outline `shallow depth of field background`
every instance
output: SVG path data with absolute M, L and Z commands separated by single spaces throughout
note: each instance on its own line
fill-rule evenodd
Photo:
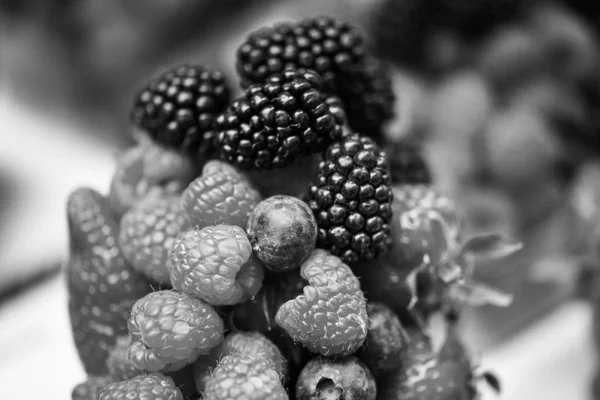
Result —
M 482 364 L 496 370 L 506 383 L 505 399 L 591 399 L 591 386 L 596 367 L 592 333 L 593 304 L 600 291 L 594 280 L 599 264 L 597 257 L 600 190 L 600 145 L 594 137 L 600 134 L 600 39 L 600 14 L 580 1 L 553 2 L 540 0 L 525 13 L 474 39 L 444 26 L 433 26 L 422 43 L 401 46 L 394 41 L 394 31 L 377 32 L 372 22 L 381 4 L 393 0 L 76 0 L 0 0 L 0 328 L 0 399 L 16 400 L 14 388 L 28 383 L 24 372 L 31 368 L 49 372 L 34 386 L 47 388 L 46 399 L 67 398 L 72 386 L 83 377 L 70 341 L 64 292 L 57 275 L 67 253 L 65 202 L 69 191 L 85 184 L 105 193 L 114 167 L 114 155 L 131 144 L 128 111 L 133 92 L 150 77 L 172 65 L 183 62 L 207 64 L 225 71 L 233 87 L 237 85 L 234 67 L 235 49 L 248 31 L 273 22 L 328 13 L 355 24 L 373 38 L 384 38 L 374 46 L 395 65 L 394 80 L 398 99 L 396 119 L 387 127 L 391 139 L 411 135 L 421 139 L 438 188 L 454 199 L 464 213 L 469 229 L 478 232 L 501 230 L 525 242 L 525 250 L 497 264 L 480 266 L 480 278 L 515 294 L 515 304 L 507 309 L 474 309 L 463 329 L 472 348 L 482 351 Z

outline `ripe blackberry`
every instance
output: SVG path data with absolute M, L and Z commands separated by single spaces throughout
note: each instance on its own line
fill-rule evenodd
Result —
M 334 115 L 327 98 L 322 91 L 322 78 L 313 71 L 302 69 L 286 69 L 283 73 L 269 77 L 264 84 L 258 84 L 250 86 L 243 97 L 238 99 L 217 119 L 216 126 L 218 133 L 216 142 L 221 154 L 221 158 L 246 169 L 266 169 L 288 165 L 297 155 L 316 152 L 329 142 L 341 138 L 344 129 L 338 124 L 338 116 Z
M 328 250 L 348 263 L 372 259 L 387 250 L 391 244 L 392 238 L 389 225 L 392 215 L 391 203 L 393 199 L 386 154 L 369 138 L 354 134 L 330 146 L 324 153 L 316 180 L 311 187 L 308 194 L 308 203 L 315 215 L 319 228 L 317 246 Z
M 193 153 L 199 150 L 202 153 L 209 152 L 212 148 L 213 137 L 214 133 L 212 129 L 216 116 L 226 108 L 230 99 L 230 91 L 221 72 L 201 66 L 182 65 L 169 70 L 151 82 L 139 91 L 135 98 L 133 107 L 131 111 L 131 120 L 138 127 L 147 132 L 151 139 L 164 146 L 174 148 L 186 153 Z
M 321 17 L 304 19 L 296 23 L 284 23 L 251 33 L 245 42 L 239 47 L 237 55 L 237 68 L 242 80 L 242 86 L 247 86 L 253 83 L 264 83 L 271 75 L 280 73 L 286 68 L 304 68 L 314 70 L 323 77 L 323 90 L 329 94 L 337 95 L 348 110 L 348 122 L 353 129 L 369 135 L 377 135 L 383 122 L 391 118 L 393 111 L 394 98 L 388 72 L 379 62 L 365 53 L 362 35 L 353 27 L 332 17 Z
M 388 156 L 390 168 L 391 180 L 393 184 L 430 184 L 432 180 L 431 173 L 427 163 L 424 158 L 418 146 L 407 141 L 401 141 L 390 145 L 385 149 Z
M 353 130 L 369 136 L 379 141 L 383 134 L 383 124 L 394 116 L 395 99 L 392 80 L 390 76 L 388 66 L 384 63 L 374 58 L 366 58 L 363 62 L 350 69 L 347 73 L 341 74 L 338 80 L 339 84 L 338 95 L 345 106 L 348 123 Z
M 330 17 L 323 16 L 305 19 L 296 23 L 281 23 L 272 27 L 264 27 L 250 34 L 242 45 L 238 48 L 236 66 L 244 87 L 251 84 L 265 82 L 269 76 L 282 72 L 285 68 L 307 68 L 315 71 L 323 77 L 324 83 L 328 91 L 335 90 L 337 77 L 340 71 L 346 71 L 350 67 L 362 61 L 365 54 L 362 36 L 351 26 L 343 22 Z

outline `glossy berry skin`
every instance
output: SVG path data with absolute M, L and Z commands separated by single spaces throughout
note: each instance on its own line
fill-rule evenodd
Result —
M 114 212 L 121 216 L 138 203 L 150 196 L 167 196 L 180 194 L 194 177 L 195 171 L 190 159 L 173 150 L 151 143 L 144 145 L 138 145 L 127 150 L 118 158 L 116 170 L 111 182 L 108 199 Z
M 369 319 L 369 328 L 365 343 L 358 353 L 359 358 L 368 366 L 375 376 L 378 376 L 395 369 L 401 364 L 403 354 L 407 345 L 407 335 L 400 321 L 391 308 L 380 303 L 370 302 L 367 307 L 367 311 Z
M 248 237 L 257 256 L 264 265 L 271 270 L 278 272 L 287 271 L 298 268 L 308 258 L 315 247 L 317 236 L 317 223 L 311 210 L 306 203 L 294 197 L 281 195 L 268 198 L 258 204 L 250 216 L 247 227 Z
M 332 144 L 323 155 L 318 174 L 307 195 L 308 203 L 315 215 L 319 227 L 317 247 L 323 248 L 340 257 L 344 262 L 353 263 L 362 260 L 370 260 L 387 251 L 392 243 L 390 227 L 392 216 L 391 206 L 393 198 L 386 155 L 371 139 L 360 135 L 352 135 L 339 142 Z
M 375 379 L 368 367 L 355 357 L 350 357 L 339 359 L 332 359 L 321 357 L 316 357 L 310 360 L 299 375 L 295 390 L 297 400 L 327 399 L 338 400 L 375 400 L 377 393 Z
M 344 133 L 327 103 L 327 97 L 322 90 L 322 78 L 313 71 L 300 69 L 286 69 L 280 74 L 271 76 L 263 83 L 250 86 L 246 91 L 244 96 L 236 100 L 216 121 L 216 127 L 218 134 L 216 142 L 222 159 L 247 170 L 278 168 L 286 166 L 299 156 L 317 152 L 330 142 L 340 138 Z
M 239 354 L 250 357 L 254 357 L 263 362 L 271 363 L 269 367 L 273 369 L 282 380 L 288 376 L 288 364 L 282 353 L 274 343 L 261 333 L 256 331 L 252 332 L 235 332 L 227 335 L 222 345 L 216 348 L 207 355 L 199 358 L 194 364 L 194 377 L 197 390 L 201 393 L 205 391 L 206 385 L 210 379 L 212 369 L 217 365 L 219 360 L 225 356 L 233 354 Z
M 386 153 L 388 156 L 390 167 L 390 172 L 392 184 L 422 184 L 426 185 L 431 184 L 432 180 L 431 172 L 427 163 L 417 145 L 408 143 L 406 140 L 389 145 L 386 149 Z
M 111 350 L 107 359 L 106 363 L 108 371 L 108 374 L 113 381 L 122 381 L 131 379 L 144 373 L 132 365 L 130 360 L 127 359 L 128 350 L 131 342 L 129 335 L 128 335 L 118 337 L 115 344 Z
M 107 386 L 111 383 L 110 379 L 106 377 L 90 376 L 83 382 L 75 386 L 71 394 L 71 400 L 96 400 L 98 392 L 102 389 Z
M 213 305 L 233 305 L 247 300 L 258 292 L 262 286 L 263 274 L 262 266 L 253 255 L 251 245 L 243 229 L 232 225 L 217 225 L 204 228 L 200 230 L 195 229 L 179 235 L 173 246 L 169 263 L 171 281 L 174 288 L 190 295 L 201 299 Z
M 365 51 L 362 37 L 353 27 L 341 21 L 328 17 L 321 17 L 305 19 L 297 23 L 282 23 L 275 26 L 262 28 L 250 34 L 244 43 L 238 48 L 236 66 L 244 85 L 264 82 L 270 76 L 280 72 L 287 68 L 304 68 L 313 70 L 322 76 L 327 87 L 336 88 L 336 79 L 339 73 L 345 71 L 353 65 L 362 61 L 365 55 Z
M 271 368 L 271 364 L 267 361 L 242 353 L 236 353 L 223 357 L 217 366 L 212 372 L 211 376 L 207 383 L 206 388 L 203 394 L 203 398 L 209 400 L 227 400 L 231 399 L 258 400 L 287 400 L 288 396 L 280 380 L 279 376 L 275 370 Z
M 169 378 L 161 374 L 153 373 L 155 374 L 141 375 L 130 380 L 116 382 L 112 383 L 100 391 L 98 396 L 98 400 L 183 400 L 183 396 L 180 390 L 176 387 L 174 382 Z
M 212 142 L 214 134 L 213 125 L 217 115 L 225 109 L 229 103 L 230 93 L 222 73 L 202 66 L 182 65 L 171 69 L 155 79 L 139 91 L 135 98 L 133 107 L 131 111 L 131 119 L 134 124 L 145 131 L 156 142 L 166 147 L 174 148 L 186 154 L 192 154 L 198 152 L 205 154 L 212 150 Z
M 301 267 L 300 274 L 310 285 L 304 287 L 303 294 L 283 304 L 279 309 L 276 315 L 276 322 L 281 327 L 295 340 L 303 344 L 309 351 L 326 356 L 346 356 L 355 352 L 363 343 L 366 337 L 368 328 L 368 319 L 366 309 L 366 301 L 360 288 L 360 284 L 349 267 L 338 258 L 323 250 L 316 249 Z
M 178 196 L 153 199 L 148 199 L 126 213 L 122 218 L 120 223 L 121 227 L 119 242 L 121 248 L 136 271 L 159 283 L 170 284 L 170 277 L 167 262 L 175 239 L 179 233 L 192 227 L 181 206 L 181 202 Z
M 147 281 L 136 273 L 127 261 L 117 242 L 119 231 L 117 217 L 112 211 L 107 201 L 103 196 L 91 189 L 83 188 L 75 190 L 69 197 L 67 207 L 70 247 L 69 258 L 66 269 L 67 286 L 69 294 L 68 308 L 74 341 L 85 371 L 91 375 L 105 375 L 107 371 L 105 361 L 118 336 L 126 333 L 126 323 L 130 309 L 135 301 L 146 294 L 151 289 Z
M 136 368 L 147 371 L 175 371 L 195 361 L 201 354 L 205 354 L 222 342 L 223 338 L 223 321 L 212 307 L 200 300 L 183 293 L 168 290 L 150 293 L 135 303 L 127 324 L 132 341 L 129 347 L 128 357 Z
M 261 196 L 249 180 L 229 165 L 220 161 L 209 161 L 204 167 L 202 174 L 191 183 L 182 194 L 182 205 L 194 227 L 203 228 L 210 225 L 225 224 L 234 225 L 245 228 L 251 212 L 261 200 Z

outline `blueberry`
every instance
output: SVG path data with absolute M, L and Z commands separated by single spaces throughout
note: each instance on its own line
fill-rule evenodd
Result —
M 295 388 L 296 400 L 311 400 L 316 399 L 339 400 L 376 400 L 376 386 L 374 377 L 368 367 L 355 357 L 351 357 L 335 360 L 322 357 L 316 357 L 310 360 L 299 375 Z
M 406 339 L 407 335 L 399 319 L 391 309 L 384 304 L 372 302 L 368 304 L 367 311 L 370 323 L 365 343 L 358 353 L 360 358 L 373 372 L 377 376 L 390 371 L 398 367 L 402 361 L 402 354 L 405 350 L 407 344 Z
M 292 270 L 299 267 L 308 257 L 315 247 L 317 236 L 317 223 L 313 214 L 308 205 L 295 197 L 278 195 L 266 199 L 257 205 L 251 214 L 247 228 L 247 233 L 256 255 L 265 266 L 271 270 L 279 272 Z

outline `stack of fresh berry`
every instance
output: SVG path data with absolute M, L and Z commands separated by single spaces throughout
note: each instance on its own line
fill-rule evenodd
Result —
M 460 218 L 451 202 L 431 188 L 429 171 L 417 148 L 405 143 L 385 144 L 399 156 L 391 161 L 376 141 L 385 141 L 381 124 L 390 114 L 394 103 L 389 79 L 364 50 L 361 37 L 349 24 L 323 17 L 263 29 L 250 35 L 237 54 L 244 94 L 231 102 L 223 74 L 200 66 L 182 66 L 172 69 L 139 92 L 132 111 L 138 145 L 122 154 L 107 197 L 89 189 L 77 189 L 70 197 L 68 207 L 71 247 L 68 269 L 69 305 L 75 343 L 89 380 L 74 388 L 73 400 L 162 399 L 365 399 L 475 399 L 481 379 L 498 388 L 493 375 L 479 372 L 454 332 L 461 311 L 467 304 L 505 304 L 509 298 L 471 280 L 476 257 L 496 257 L 516 250 L 520 246 L 496 234 L 464 240 Z M 436 348 L 428 334 L 432 317 L 442 316 L 447 328 L 443 346 Z M 264 174 L 277 179 L 259 179 Z

